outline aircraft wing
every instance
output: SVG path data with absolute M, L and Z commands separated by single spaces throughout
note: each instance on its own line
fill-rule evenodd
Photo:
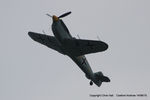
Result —
M 100 52 L 105 51 L 108 47 L 109 46 L 105 43 L 101 41 L 91 40 L 76 39 L 66 39 L 65 38 L 64 43 L 67 49 L 67 50 L 72 54 L 70 55 L 79 56 L 92 53 Z
M 35 41 L 47 46 L 48 47 L 53 49 L 61 53 L 61 49 L 60 49 L 58 44 L 54 36 L 50 36 L 43 34 L 32 32 L 28 32 L 29 36 Z

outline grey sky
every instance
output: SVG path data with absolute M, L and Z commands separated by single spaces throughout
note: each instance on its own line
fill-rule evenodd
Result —
M 93 98 L 88 95 L 90 94 L 111 94 L 124 93 L 122 94 L 130 93 L 128 94 L 144 93 L 148 94 L 148 97 L 129 98 L 133 100 L 148 100 L 150 91 L 150 78 L 149 80 L 150 72 L 150 10 L 150 0 L 77 0 L 4 0 L 0 0 L 0 44 L 1 48 L 0 53 L 0 100 L 63 100 L 65 99 L 70 100 L 87 99 L 85 100 L 97 99 L 115 100 L 113 99 L 121 100 L 117 97 L 110 98 L 105 97 L 101 98 Z M 80 38 L 89 39 L 96 39 L 97 35 L 104 41 L 109 44 L 109 48 L 106 52 L 91 54 L 86 56 L 94 72 L 98 71 L 102 71 L 106 76 L 110 77 L 111 81 L 110 83 L 103 83 L 99 89 L 96 85 L 89 86 L 89 80 L 86 79 L 83 73 L 73 61 L 66 56 L 64 56 L 55 51 L 37 43 L 34 41 L 27 35 L 28 31 L 42 32 L 42 30 L 45 30 L 46 34 L 52 35 L 51 26 L 52 20 L 44 14 L 46 13 L 59 15 L 68 11 L 72 11 L 72 14 L 63 19 L 73 36 L 76 37 L 79 33 Z M 121 98 L 121 99 L 125 100 L 129 97 Z

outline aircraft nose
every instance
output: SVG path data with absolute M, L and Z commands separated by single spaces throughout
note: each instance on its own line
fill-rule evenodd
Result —
M 56 16 L 54 14 L 52 18 L 53 20 L 54 21 L 58 21 L 60 19 Z

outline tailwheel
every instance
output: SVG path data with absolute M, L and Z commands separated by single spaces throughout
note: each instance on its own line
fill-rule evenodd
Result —
M 93 84 L 93 82 L 91 80 L 90 83 L 91 87 Z

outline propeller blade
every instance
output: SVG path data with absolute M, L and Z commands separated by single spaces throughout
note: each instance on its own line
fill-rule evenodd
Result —
M 72 13 L 70 12 L 72 11 L 65 13 L 59 16 L 58 18 L 62 18 Z
M 52 17 L 50 14 L 46 14 L 47 16 Z

